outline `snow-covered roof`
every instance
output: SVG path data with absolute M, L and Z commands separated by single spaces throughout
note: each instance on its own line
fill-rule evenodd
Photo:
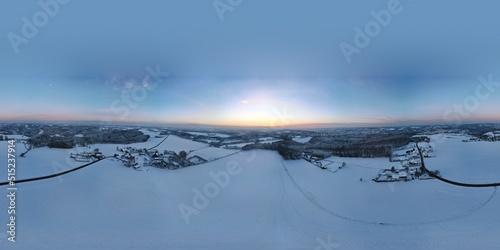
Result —
M 489 137 L 493 137 L 496 135 L 492 132 L 488 132 L 483 135 Z

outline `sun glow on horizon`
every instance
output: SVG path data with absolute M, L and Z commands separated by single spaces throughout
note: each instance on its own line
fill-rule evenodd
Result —
M 7 95 L 4 100 L 11 108 L 0 113 L 0 121 L 59 122 L 93 122 L 163 124 L 201 124 L 221 126 L 262 127 L 290 127 L 311 124 L 372 124 L 378 126 L 385 124 L 432 123 L 447 123 L 443 118 L 443 113 L 462 100 L 446 96 L 440 96 L 429 90 L 431 94 L 427 95 L 420 93 L 421 98 L 411 99 L 403 98 L 406 88 L 400 85 L 388 86 L 382 89 L 372 89 L 355 85 L 327 82 L 290 81 L 282 80 L 243 80 L 239 81 L 223 81 L 216 85 L 202 84 L 197 81 L 181 81 L 157 87 L 154 91 L 132 92 L 125 83 L 118 89 L 97 83 L 86 85 L 53 81 L 49 84 L 38 84 L 14 85 L 16 92 L 27 93 L 20 96 Z M 500 117 L 494 111 L 499 101 L 493 97 L 485 101 L 467 117 L 462 117 L 462 122 L 486 121 L 491 122 L 500 121 Z

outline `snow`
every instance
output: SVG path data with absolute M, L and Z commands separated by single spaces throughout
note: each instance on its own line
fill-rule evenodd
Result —
M 50 149 L 47 147 L 34 149 L 28 152 L 25 157 L 19 157 L 19 155 L 27 150 L 23 143 L 15 142 L 16 156 L 16 166 L 17 164 L 16 172 L 18 179 L 28 178 L 42 176 L 64 171 L 78 166 L 83 164 L 71 160 L 69 157 L 71 151 L 66 149 Z M 7 152 L 7 141 L 0 141 L 0 160 L 3 162 L 7 162 L 7 154 L 2 152 Z M 6 174 L 0 174 L 0 181 L 6 181 Z
M 300 143 L 307 143 L 313 138 L 311 137 L 296 137 L 292 139 L 295 140 L 293 141 Z
M 22 135 L 4 135 L 6 136 L 10 139 L 22 140 L 26 140 L 30 138 L 29 137 Z
M 439 170 L 443 176 L 458 181 L 471 183 L 496 182 L 500 182 L 500 155 L 497 153 L 500 152 L 500 143 L 496 142 L 483 142 L 485 141 L 461 143 L 461 138 L 456 138 L 452 139 L 446 138 L 439 140 L 434 140 L 433 147 L 437 157 L 426 159 L 426 168 L 433 170 Z
M 193 158 L 188 158 L 189 161 L 195 164 L 200 164 L 204 163 L 204 161 L 196 157 L 191 157 Z
M 239 152 L 239 150 L 224 149 L 220 148 L 212 147 L 206 147 L 208 148 L 204 148 L 191 152 L 189 155 L 189 157 L 196 155 L 197 155 L 205 159 L 205 160 L 212 161 L 225 156 Z
M 488 132 L 483 135 L 490 137 L 494 137 L 500 135 L 500 131 L 495 131 L 491 132 Z
M 7 249 L 321 249 L 320 240 L 330 239 L 334 249 L 496 249 L 500 242 L 499 196 L 494 188 L 468 188 L 452 186 L 435 180 L 389 183 L 376 183 L 369 181 L 382 169 L 388 168 L 392 164 L 385 158 L 368 159 L 331 157 L 327 160 L 337 163 L 346 162 L 346 167 L 334 173 L 320 169 L 303 160 L 284 162 L 276 152 L 261 150 L 243 152 L 205 164 L 173 171 L 151 168 L 146 171 L 136 171 L 123 167 L 119 161 L 105 160 L 92 166 L 58 178 L 18 185 L 17 215 L 18 219 L 18 243 L 12 244 L 6 240 L 5 230 L 0 230 L 0 249 Z M 455 180 L 477 182 L 500 181 L 499 155 L 500 143 L 482 142 L 463 143 L 460 136 L 431 136 L 431 144 L 438 157 L 426 159 L 428 169 L 439 169 L 444 177 Z M 17 158 L 20 176 L 33 176 L 44 172 L 38 169 L 56 160 L 64 162 L 68 151 L 43 148 L 30 151 L 25 158 Z M 203 193 L 206 186 L 216 183 L 211 175 L 227 172 L 228 166 L 240 167 L 242 172 L 229 176 L 228 182 L 195 214 L 191 215 L 188 224 L 178 208 L 182 204 L 193 207 L 196 189 Z M 199 150 L 192 153 L 219 156 L 236 151 L 214 148 L 171 135 L 159 148 L 175 150 Z M 7 191 L 5 186 L 0 186 L 0 219 L 6 225 Z M 151 138 L 149 142 L 130 145 L 140 147 L 153 146 L 163 139 Z M 115 151 L 117 145 L 96 145 L 104 151 Z M 0 152 L 6 152 L 7 142 L 0 142 Z M 0 162 L 6 162 L 6 153 L 0 153 Z M 6 178 L 3 170 L 2 181 Z M 18 143 L 17 149 L 24 146 Z
M 262 141 L 259 143 L 266 144 L 270 144 L 276 142 L 282 141 L 282 139 L 276 139 L 274 140 Z
M 225 147 L 233 147 L 242 148 L 246 146 L 246 145 L 250 145 L 255 143 L 253 142 L 246 142 L 246 143 L 230 144 Z
M 219 133 L 210 133 L 194 132 L 186 132 L 192 135 L 196 135 L 212 137 L 218 137 L 225 138 L 230 137 L 230 135 Z
M 261 141 L 272 141 L 277 139 L 273 137 L 272 137 L 263 137 L 258 139 Z
M 90 152 L 97 148 L 106 156 L 112 156 L 117 152 L 116 147 L 124 148 L 128 146 L 138 148 L 149 148 L 154 146 L 161 142 L 164 138 L 155 138 L 154 136 L 159 134 L 149 132 L 152 136 L 147 142 L 130 144 L 125 145 L 121 144 L 95 144 L 88 147 L 77 147 L 73 149 L 57 149 L 45 147 L 32 149 L 26 155 L 26 157 L 17 157 L 16 161 L 18 165 L 17 172 L 18 179 L 22 179 L 48 175 L 65 171 L 83 164 L 70 159 L 70 153 L 77 153 Z M 174 135 L 170 135 L 165 142 L 156 148 L 161 152 L 165 150 L 172 151 L 178 153 L 183 150 L 187 152 L 209 147 L 210 145 L 183 139 Z M 219 149 L 227 151 L 212 152 L 212 154 L 218 157 L 227 155 L 233 153 L 233 150 Z M 16 143 L 17 156 L 26 151 L 26 149 L 23 143 Z M 0 152 L 7 152 L 7 142 L 3 140 L 0 144 Z M 6 161 L 6 155 L 0 154 L 0 160 Z M 6 181 L 6 176 L 0 174 L 0 181 Z M 12 136 L 18 138 L 24 138 L 21 136 Z
M 242 142 L 242 140 L 224 140 L 223 143 L 228 144 L 232 144 Z
M 230 135 L 219 133 L 209 133 L 209 136 L 212 136 L 224 138 L 230 137 Z
M 196 150 L 210 146 L 208 144 L 196 142 L 188 140 L 178 137 L 174 135 L 170 135 L 165 141 L 165 142 L 158 147 L 157 148 L 161 153 L 165 150 L 173 151 L 177 153 L 184 150 L 184 151 L 188 152 L 192 150 Z M 159 138 L 158 142 L 159 142 L 165 138 Z M 151 145 L 151 143 L 148 144 Z
M 282 139 L 277 139 L 273 137 L 263 137 L 258 139 L 259 143 L 266 144 L 270 144 L 276 142 L 282 141 Z
M 484 134 L 485 136 L 489 137 L 493 137 L 496 135 L 492 132 L 488 132 Z

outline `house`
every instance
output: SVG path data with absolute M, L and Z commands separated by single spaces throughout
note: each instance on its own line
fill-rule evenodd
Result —
M 388 177 L 384 175 L 380 176 L 375 179 L 373 179 L 377 182 L 388 182 Z
M 136 157 L 131 155 L 132 154 L 124 154 L 126 155 L 122 155 L 121 159 L 125 166 L 130 167 L 134 167 L 135 169 L 138 164 L 136 161 Z
M 202 164 L 208 162 L 207 160 L 197 155 L 193 156 L 187 159 L 190 162 L 196 165 L 197 164 Z
M 170 162 L 172 165 L 171 169 L 176 169 L 180 168 L 180 165 L 176 162 Z
M 398 179 L 401 180 L 407 180 L 408 178 L 408 173 L 405 171 L 400 171 L 398 174 Z
M 150 149 L 152 150 L 148 150 L 147 153 L 150 157 L 155 158 L 157 158 L 161 156 L 160 152 L 156 149 Z
M 399 180 L 399 173 L 394 173 L 390 174 L 391 179 L 394 180 Z
M 380 170 L 378 176 L 373 179 L 373 181 L 378 182 L 388 182 L 405 181 L 409 181 L 417 179 L 421 180 L 426 179 L 432 179 L 434 178 L 426 174 L 422 174 L 422 172 L 418 169 L 420 168 L 412 167 L 408 167 L 404 169 L 395 169 L 394 167 L 391 169 L 386 169 Z
M 312 156 L 316 157 L 316 159 L 324 159 L 329 157 L 332 156 L 332 153 L 328 151 L 320 150 L 314 150 L 311 152 Z

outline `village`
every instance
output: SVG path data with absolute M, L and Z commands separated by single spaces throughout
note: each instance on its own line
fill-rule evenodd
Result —
M 398 129 L 384 128 L 369 128 L 308 131 L 280 130 L 272 130 L 266 131 L 260 130 L 238 131 L 229 130 L 169 129 L 150 128 L 142 131 L 138 128 L 123 128 L 126 132 L 133 136 L 140 135 L 137 131 L 142 133 L 147 131 L 154 132 L 151 136 L 157 139 L 170 135 L 196 142 L 205 144 L 209 152 L 211 149 L 230 150 L 237 152 L 256 149 L 275 150 L 286 160 L 293 160 L 304 159 L 316 167 L 332 172 L 336 172 L 345 167 L 342 161 L 330 161 L 329 157 L 388 157 L 393 164 L 382 169 L 372 180 L 376 182 L 390 182 L 433 179 L 421 170 L 421 163 L 420 156 L 414 142 L 407 141 L 419 141 L 423 158 L 431 158 L 436 156 L 427 136 L 416 136 L 415 134 L 431 135 L 440 132 L 449 132 L 447 138 L 451 138 L 451 134 L 461 135 L 462 142 L 499 141 L 500 133 L 497 127 L 468 125 L 467 129 L 453 129 L 440 126 L 416 127 L 403 127 Z M 208 163 L 223 157 L 224 153 L 217 153 L 213 156 L 206 152 L 196 152 L 179 149 L 175 151 L 161 150 L 154 148 L 138 148 L 126 146 L 129 142 L 125 140 L 109 157 L 122 162 L 124 166 L 140 171 L 145 167 L 153 167 L 172 170 Z M 71 158 L 78 162 L 92 162 L 106 157 L 97 149 L 91 151 L 89 147 L 89 152 L 71 154 Z M 24 157 L 29 150 L 34 147 L 27 135 L 24 139 L 26 150 L 20 157 Z M 69 126 L 68 130 L 81 134 L 85 127 L 73 127 Z M 33 129 L 43 130 L 45 135 L 52 127 L 33 127 Z M 89 145 L 80 141 L 74 143 L 82 148 Z M 115 131 L 119 129 L 114 127 L 110 130 Z M 75 134 L 76 141 L 81 139 Z M 49 138 L 60 138 L 55 135 Z M 5 131 L 5 135 L 11 131 Z
M 179 153 L 172 151 L 165 150 L 162 152 L 156 149 L 137 148 L 135 147 L 128 146 L 123 148 L 117 147 L 116 150 L 117 152 L 111 157 L 122 162 L 124 166 L 140 171 L 142 167 L 154 167 L 173 170 L 185 167 L 206 163 L 210 161 L 200 156 L 194 155 L 188 158 L 188 153 L 184 151 L 180 151 Z M 74 160 L 78 162 L 91 162 L 105 158 L 106 158 L 97 148 L 90 152 L 74 153 L 69 156 Z M 218 159 L 210 159 L 214 161 Z
M 132 168 L 138 170 L 142 167 L 154 167 L 173 170 L 181 168 L 200 164 L 208 162 L 208 160 L 196 155 L 188 158 L 188 153 L 184 151 L 180 151 L 177 155 L 177 153 L 173 151 L 164 150 L 163 153 L 156 149 L 141 149 L 133 147 L 127 147 L 121 148 L 117 147 L 117 151 L 121 153 L 115 154 L 114 157 L 122 161 L 124 166 Z
M 428 174 L 424 172 L 421 168 L 422 165 L 420 155 L 418 151 L 416 143 L 411 143 L 404 147 L 393 150 L 392 154 L 390 158 L 390 162 L 399 162 L 401 166 L 394 165 L 390 168 L 380 170 L 377 176 L 372 180 L 376 182 L 396 182 L 401 181 L 424 180 L 435 179 Z M 429 158 L 436 157 L 433 147 L 429 143 L 426 137 L 417 139 L 423 139 L 423 143 L 420 143 L 419 146 L 422 152 L 422 156 L 425 158 Z M 439 175 L 439 170 L 435 174 Z
M 79 153 L 71 153 L 69 157 L 78 162 L 91 162 L 102 159 L 107 158 L 100 152 L 101 151 L 97 148 L 90 152 L 83 151 L 85 152 Z
M 186 167 L 198 165 L 217 160 L 220 158 L 212 157 L 208 158 L 195 154 L 195 149 L 188 152 L 183 150 L 178 152 L 166 150 L 161 151 L 155 148 L 140 148 L 129 146 L 116 146 L 116 152 L 113 156 L 109 157 L 122 162 L 124 166 L 141 172 L 144 167 L 154 167 L 163 169 L 174 170 Z M 433 179 L 432 177 L 422 171 L 420 156 L 415 143 L 410 143 L 407 145 L 393 150 L 389 158 L 390 162 L 397 163 L 389 168 L 380 170 L 377 176 L 372 180 L 376 182 L 390 182 Z M 341 161 L 337 162 L 327 159 L 333 154 L 325 150 L 303 150 L 298 157 L 321 169 L 334 173 L 346 167 L 346 163 Z M 93 151 L 71 154 L 71 158 L 78 162 L 92 162 L 106 157 L 96 147 Z M 414 137 L 413 139 L 420 141 L 420 147 L 424 158 L 436 157 L 433 149 L 429 142 L 428 137 Z M 260 145 L 270 144 L 281 140 L 271 137 L 258 139 Z M 210 145 L 207 147 L 214 147 L 214 145 Z

